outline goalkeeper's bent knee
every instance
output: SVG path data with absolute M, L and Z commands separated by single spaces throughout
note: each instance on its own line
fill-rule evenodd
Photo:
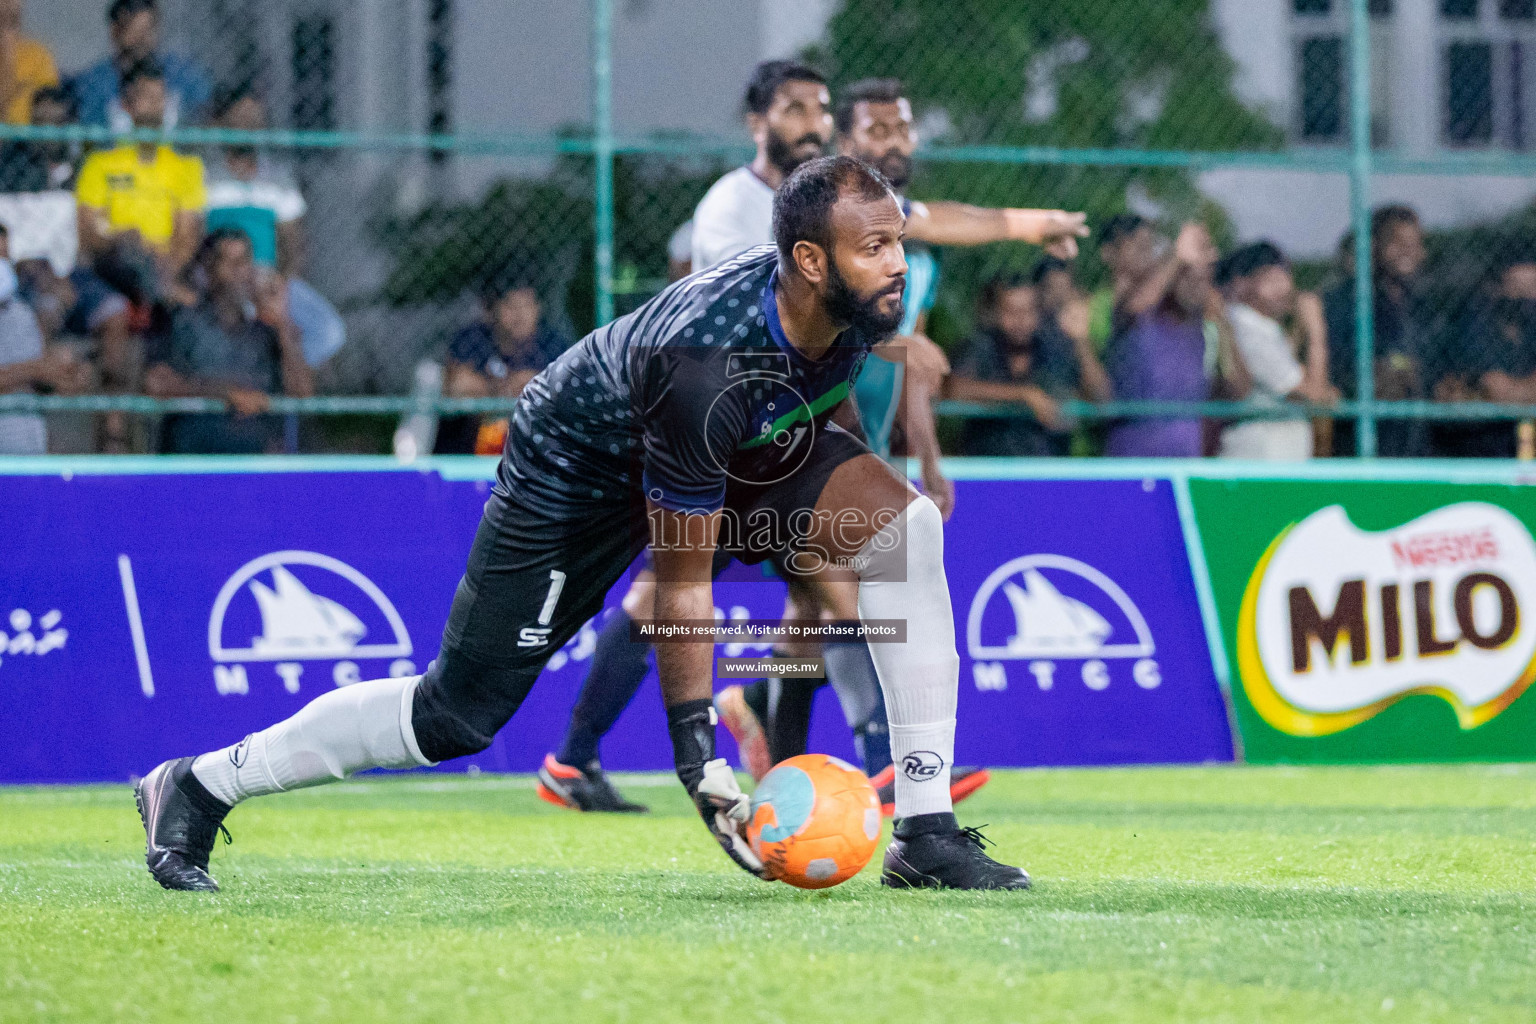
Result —
M 490 747 L 496 734 L 519 708 L 537 678 L 538 672 L 491 667 L 473 660 L 458 651 L 445 648 L 429 668 L 416 690 L 412 712 L 412 723 L 422 754 L 434 762 L 478 753 Z

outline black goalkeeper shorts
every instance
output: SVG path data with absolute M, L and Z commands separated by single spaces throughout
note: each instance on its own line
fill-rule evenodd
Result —
M 601 609 L 605 596 L 648 542 L 645 521 L 635 506 L 621 505 L 576 519 L 544 513 L 520 501 L 517 495 L 493 494 L 487 504 L 452 606 L 442 643 L 443 655 L 461 654 L 470 662 L 503 672 L 534 673 Z M 717 576 L 733 557 L 749 564 L 778 559 L 796 545 L 794 522 L 813 510 L 832 473 L 842 464 L 871 451 L 852 434 L 835 428 L 819 430 L 805 465 L 784 480 L 765 486 L 731 484 L 724 503 L 729 515 L 744 523 L 769 518 L 784 527 L 778 531 L 744 529 L 724 538 L 713 569 Z

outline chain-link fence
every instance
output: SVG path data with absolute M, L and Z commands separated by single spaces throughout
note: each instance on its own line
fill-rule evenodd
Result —
M 632 310 L 685 268 L 688 219 L 710 183 L 754 154 L 740 119 L 740 90 L 758 59 L 797 54 L 826 73 L 834 97 L 862 78 L 899 77 L 920 143 L 908 192 L 914 199 L 1085 211 L 1100 236 L 1054 278 L 1039 272 L 1041 249 L 1018 242 L 933 248 L 941 283 L 923 329 L 949 351 L 957 373 L 1018 388 L 941 406 L 954 451 L 1036 453 L 1027 443 L 970 444 L 980 420 L 1050 426 L 1055 450 L 1154 454 L 1169 423 L 1194 424 L 1202 451 L 1265 452 L 1225 443 L 1232 426 L 1314 423 L 1310 448 L 1324 454 L 1514 455 L 1536 406 L 1536 160 L 1536 0 L 1110 0 L 1024 5 L 1002 0 L 591 0 L 590 5 L 444 0 L 27 0 L 0 39 L 0 86 L 10 124 L 0 131 L 0 222 L 43 341 L 77 356 L 45 359 L 1 401 L 6 409 L 92 409 L 51 423 L 54 451 L 174 449 L 160 412 L 222 408 L 227 396 L 152 371 L 191 336 L 181 320 L 210 294 L 209 264 L 192 258 L 204 238 L 233 227 L 250 238 L 257 271 L 252 307 L 296 323 L 314 384 L 297 392 L 268 363 L 238 368 L 306 398 L 272 407 L 306 414 L 246 443 L 290 450 L 387 451 L 403 414 L 505 408 L 519 360 L 543 359 L 604 319 Z M 1137 292 L 1138 279 L 1182 251 L 1172 242 L 1187 221 L 1203 224 L 1226 262 L 1188 258 L 1151 303 Z M 1312 303 L 1263 290 L 1275 261 L 1247 244 L 1269 238 Z M 999 295 L 1035 305 L 1034 333 L 1003 324 Z M 476 421 L 445 418 L 438 446 L 473 447 Z M 27 363 L 23 329 L 5 323 L 0 361 Z M 1108 397 L 1083 386 L 1085 359 L 1101 362 L 1114 386 Z M 1220 276 L 1226 302 L 1202 299 L 1200 275 Z M 1120 251 L 1135 232 L 1147 262 Z

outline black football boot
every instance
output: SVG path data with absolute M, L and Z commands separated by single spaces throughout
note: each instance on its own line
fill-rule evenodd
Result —
M 220 832 L 228 843 L 231 837 L 221 822 L 231 808 L 213 796 L 191 772 L 192 756 L 162 763 L 141 780 L 135 788 L 135 799 L 146 833 L 146 860 L 150 873 L 165 888 L 171 890 L 215 892 L 220 888 L 208 873 L 209 858 Z
M 914 815 L 897 821 L 893 838 L 884 855 L 881 885 L 894 888 L 934 888 L 968 890 L 1022 890 L 1031 887 L 1030 876 L 1022 869 L 998 863 L 983 851 L 988 842 L 978 828 L 959 828 L 953 813 Z

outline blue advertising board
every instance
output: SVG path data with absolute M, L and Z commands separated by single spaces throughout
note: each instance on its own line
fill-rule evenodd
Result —
M 999 765 L 1060 765 L 1195 762 L 1233 758 L 1228 712 L 1213 671 L 1171 481 L 1149 480 L 975 480 L 958 482 L 956 510 L 946 528 L 946 564 L 955 614 L 961 671 L 956 763 Z
M 323 691 L 354 679 L 419 672 L 431 658 L 488 484 L 449 484 L 434 473 L 365 473 L 105 475 L 9 477 L 0 482 L 9 527 L 0 542 L 0 614 L 57 615 L 67 638 L 46 656 L 0 655 L 0 689 L 6 710 L 0 730 L 0 781 L 122 780 L 170 757 L 225 744 L 292 712 Z
M 490 483 L 404 471 L 30 475 L 0 477 L 0 758 L 0 783 L 126 780 L 166 758 L 225 745 L 294 711 L 326 689 L 377 676 L 420 673 L 432 658 Z M 1168 482 L 962 481 L 946 554 L 962 658 L 958 756 L 963 763 L 1014 765 L 1193 761 L 1231 757 L 1226 714 L 1211 668 Z M 557 747 L 601 624 L 594 621 L 555 656 L 524 707 L 486 752 L 443 767 L 526 772 Z M 650 682 L 603 746 L 605 764 L 618 770 L 671 768 L 658 688 Z M 736 567 L 715 588 L 719 614 L 732 618 L 776 618 L 784 588 L 755 569 Z M 850 757 L 853 749 L 834 699 L 824 690 L 813 723 L 811 748 Z M 626 584 L 622 579 L 608 601 L 613 609 Z M 761 653 L 737 646 L 721 654 Z M 722 753 L 734 756 L 722 729 Z

